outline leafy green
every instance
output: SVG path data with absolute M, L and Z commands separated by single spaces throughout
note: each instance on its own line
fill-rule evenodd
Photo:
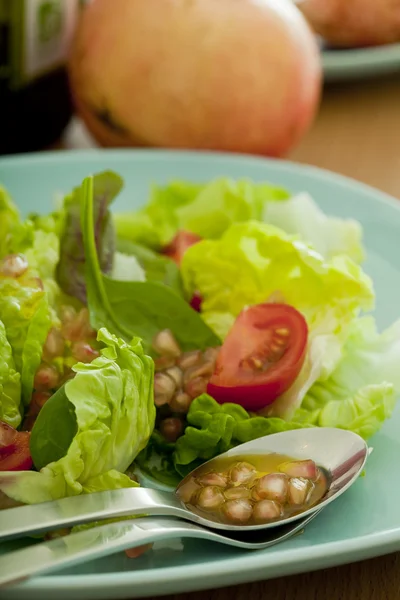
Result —
M 145 276 L 145 280 L 163 283 L 181 295 L 183 294 L 181 277 L 179 269 L 176 263 L 168 257 L 163 256 L 144 246 L 124 239 L 121 239 L 117 241 L 117 250 L 126 255 L 135 257 L 144 271 Z
M 297 235 L 303 240 L 312 244 L 319 253 L 327 259 L 343 254 L 348 256 L 358 263 L 364 259 L 364 250 L 362 244 L 362 229 L 360 223 L 352 219 L 343 219 L 327 216 L 318 206 L 309 194 L 303 193 L 291 198 L 284 202 L 267 202 L 264 207 L 262 220 L 267 223 L 283 229 L 286 233 Z
M 30 442 L 31 455 L 36 469 L 39 470 L 52 462 L 56 462 L 64 457 L 67 453 L 73 439 L 76 435 L 78 431 L 77 419 L 74 406 L 70 401 L 66 392 L 66 384 L 58 389 L 44 405 L 40 411 L 31 433 Z
M 261 219 L 264 204 L 269 201 L 282 200 L 289 197 L 289 193 L 284 189 L 265 183 L 254 183 L 245 179 L 236 181 L 225 178 L 220 178 L 205 184 L 197 184 L 181 181 L 175 181 L 164 187 L 153 186 L 151 197 L 148 205 L 139 211 L 113 215 L 118 237 L 151 247 L 158 248 L 169 243 L 179 229 L 189 230 L 205 238 L 218 238 L 233 222 L 241 222 L 253 219 Z
M 294 385 L 273 404 L 273 414 L 290 420 L 310 387 L 317 379 L 328 377 L 340 359 L 344 342 L 348 334 L 349 326 L 360 311 L 372 308 L 374 301 L 372 282 L 359 266 L 346 256 L 337 256 L 327 261 L 309 245 L 273 226 L 253 221 L 232 225 L 219 240 L 205 240 L 194 245 L 188 249 L 182 261 L 181 270 L 185 288 L 188 296 L 198 291 L 202 298 L 202 317 L 223 339 L 240 311 L 247 305 L 265 302 L 274 294 L 281 296 L 285 302 L 297 308 L 306 318 L 309 329 L 309 343 L 308 354 L 302 371 Z
M 82 226 L 86 260 L 85 266 L 87 294 L 92 326 L 96 328 L 106 327 L 124 339 L 129 339 L 135 335 L 140 336 L 148 349 L 155 335 L 162 329 L 170 329 L 184 351 L 198 348 L 202 349 L 219 344 L 219 339 L 185 300 L 178 296 L 173 290 L 158 282 L 122 281 L 113 280 L 101 273 L 95 243 L 93 219 L 93 178 L 86 178 L 82 186 Z
M 167 442 L 159 432 L 155 429 L 147 445 L 137 457 L 134 464 L 138 465 L 143 473 L 164 484 L 176 487 L 181 479 L 174 465 L 174 457 L 175 443 Z
M 228 403 L 221 405 L 207 394 L 203 394 L 194 400 L 191 405 L 187 417 L 188 425 L 185 430 L 184 435 L 177 440 L 174 455 L 175 468 L 180 475 L 184 476 L 198 465 L 222 453 L 239 444 L 270 434 L 288 430 L 302 428 L 311 425 L 294 421 L 289 422 L 279 418 L 267 418 L 259 416 L 251 417 L 241 406 Z
M 16 370 L 11 347 L 7 339 L 4 324 L 0 320 L 0 420 L 7 423 L 16 429 L 21 421 L 20 403 L 21 397 L 21 388 L 20 375 Z
M 34 376 L 41 362 L 42 350 L 51 324 L 51 320 L 47 297 L 46 293 L 40 288 L 37 281 L 32 278 L 28 270 L 25 274 L 17 279 L 10 277 L 0 277 L 0 319 L 3 323 L 6 331 L 8 341 L 11 347 L 16 370 L 21 374 L 22 398 L 24 403 L 28 404 L 31 398 Z
M 0 186 L 0 259 L 8 254 L 20 252 L 24 250 L 31 243 L 33 235 L 33 226 L 30 221 L 22 222 L 17 208 L 12 201 L 6 190 Z
M 68 382 L 51 405 L 39 415 L 32 432 L 31 450 L 36 466 L 44 465 L 39 472 L 0 472 L 0 490 L 15 500 L 26 503 L 34 503 L 74 495 L 137 485 L 125 472 L 137 455 L 146 445 L 154 427 L 155 413 L 153 390 L 154 366 L 152 359 L 144 354 L 139 338 L 133 339 L 129 345 L 103 329 L 98 334 L 98 340 L 104 344 L 101 355 L 89 364 L 78 364 L 74 366 L 75 378 Z M 62 432 L 63 422 L 56 422 L 66 417 L 66 431 Z M 75 414 L 77 431 L 74 427 L 72 410 Z M 57 440 L 57 433 L 62 434 L 62 440 Z
M 61 234 L 61 252 L 60 259 L 57 269 L 57 280 L 64 292 L 86 302 L 85 272 L 85 257 L 81 224 L 81 187 L 77 187 L 64 201 L 63 216 L 63 226 Z M 123 183 L 121 178 L 110 170 L 93 176 L 93 212 L 95 243 L 101 270 L 109 273 L 112 269 L 115 246 L 114 229 L 112 220 L 109 210 L 109 205 L 122 189 Z
M 307 422 L 320 426 L 338 427 L 352 430 L 367 439 L 379 430 L 384 421 L 391 416 L 396 399 L 400 392 L 400 319 L 380 335 L 377 331 L 373 317 L 364 317 L 354 321 L 351 326 L 349 336 L 344 346 L 341 359 L 336 368 L 327 379 L 318 381 L 311 387 L 294 417 L 302 422 Z

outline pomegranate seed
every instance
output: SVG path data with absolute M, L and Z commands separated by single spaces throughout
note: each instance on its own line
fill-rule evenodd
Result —
M 154 378 L 154 394 L 155 402 L 156 406 L 161 406 L 170 402 L 176 389 L 176 385 L 174 380 L 168 375 L 162 372 L 156 372 Z
M 182 502 L 187 503 L 191 502 L 194 497 L 201 488 L 196 482 L 195 480 L 191 478 L 187 481 L 183 483 L 178 488 L 176 493 Z
M 60 357 L 64 355 L 65 342 L 60 330 L 53 327 L 49 332 L 43 350 L 44 356 L 48 361 L 56 357 Z
M 276 502 L 268 499 L 264 499 L 256 503 L 253 510 L 253 516 L 255 520 L 263 522 L 273 520 L 278 518 L 281 516 L 282 512 L 281 506 Z
M 180 356 L 181 352 L 179 346 L 170 330 L 163 330 L 158 333 L 155 337 L 153 341 L 153 348 L 158 354 L 176 358 Z
M 45 390 L 54 389 L 58 386 L 59 382 L 59 375 L 55 368 L 48 365 L 42 364 L 36 373 L 34 380 L 34 388 L 37 390 Z
M 0 263 L 0 274 L 6 277 L 10 277 L 17 278 L 21 276 L 28 268 L 28 263 L 25 257 L 21 254 L 10 254 L 3 259 Z
M 172 411 L 179 413 L 187 413 L 190 407 L 192 400 L 191 396 L 184 392 L 178 392 L 172 399 L 169 404 Z
M 196 378 L 191 380 L 186 384 L 185 388 L 185 392 L 192 398 L 196 398 L 202 394 L 206 392 L 207 386 L 207 380 L 201 377 Z
M 82 342 L 74 342 L 71 348 L 71 352 L 73 356 L 78 362 L 89 363 L 93 360 L 99 356 L 99 352 L 93 348 L 89 343 L 80 341 Z
M 183 374 L 180 368 L 176 366 L 170 368 L 165 371 L 165 374 L 172 378 L 175 383 L 175 387 L 178 389 L 182 386 L 183 380 Z
M 182 433 L 183 431 L 183 422 L 178 418 L 171 417 L 163 420 L 160 425 L 160 432 L 168 442 L 175 442 Z
M 252 505 L 249 500 L 245 499 L 238 499 L 236 500 L 230 500 L 225 503 L 223 507 L 226 517 L 231 521 L 238 523 L 245 523 L 249 520 L 252 515 Z
M 211 485 L 210 486 L 204 487 L 198 494 L 196 503 L 200 508 L 208 510 L 217 509 L 223 504 L 225 500 L 222 492 L 219 487 Z
M 195 350 L 193 351 L 187 352 L 181 356 L 178 361 L 179 367 L 184 371 L 189 368 L 200 364 L 202 359 L 202 354 L 200 350 Z

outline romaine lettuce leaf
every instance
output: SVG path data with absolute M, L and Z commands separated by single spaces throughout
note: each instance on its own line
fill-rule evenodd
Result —
M 394 407 L 396 399 L 400 393 L 400 320 L 396 322 L 380 335 L 377 331 L 374 319 L 369 316 L 355 320 L 351 325 L 349 336 L 343 348 L 341 359 L 337 367 L 326 380 L 317 381 L 307 393 L 294 418 L 298 420 L 320 426 L 338 427 L 352 430 L 367 439 L 379 430 L 384 421 L 390 417 Z
M 125 472 L 136 456 L 146 445 L 154 427 L 155 413 L 153 391 L 154 365 L 152 359 L 144 354 L 140 340 L 134 339 L 129 345 L 105 330 L 100 330 L 97 339 L 105 345 L 100 356 L 90 364 L 77 364 L 74 368 L 76 377 L 65 384 L 64 394 L 55 395 L 45 404 L 36 421 L 31 436 L 31 453 L 36 466 L 41 467 L 40 472 L 0 472 L 0 490 L 13 499 L 25 503 L 34 503 L 84 493 L 137 485 Z M 60 418 L 60 414 L 67 418 Z
M 21 421 L 20 402 L 21 404 L 21 386 L 20 375 L 16 370 L 11 347 L 7 339 L 4 325 L 0 319 L 0 421 L 5 422 L 17 429 Z
M 359 222 L 353 219 L 344 219 L 328 216 L 323 212 L 309 194 L 301 193 L 283 202 L 265 202 L 262 218 L 263 221 L 282 229 L 287 233 L 297 235 L 303 240 L 310 243 L 321 255 L 328 259 L 341 254 L 345 254 L 359 264 L 364 258 L 364 250 L 362 244 L 362 228 Z
M 218 238 L 233 223 L 262 218 L 263 207 L 266 202 L 287 199 L 291 195 L 285 190 L 266 183 L 254 183 L 245 179 L 237 181 L 225 178 L 219 178 L 205 184 L 197 184 L 181 181 L 175 181 L 164 187 L 154 186 L 148 205 L 139 211 L 113 215 L 118 237 L 142 244 L 154 248 L 159 248 L 169 243 L 180 228 L 191 231 L 205 238 Z

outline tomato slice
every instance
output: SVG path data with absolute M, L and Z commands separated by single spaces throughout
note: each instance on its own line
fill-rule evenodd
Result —
M 30 436 L 30 432 L 19 432 L 4 422 L 0 422 L 0 471 L 7 471 L 28 470 L 34 465 L 31 457 L 29 445 Z
M 162 253 L 174 260 L 179 266 L 187 249 L 196 243 L 202 240 L 202 238 L 196 234 L 184 230 L 180 230 L 175 236 L 171 242 L 162 250 Z
M 257 411 L 270 404 L 291 386 L 298 375 L 304 362 L 307 347 L 308 333 L 307 323 L 302 315 L 293 307 L 283 304 L 266 303 L 252 306 L 243 310 L 239 315 L 227 336 L 218 355 L 215 370 L 207 386 L 207 392 L 220 403 L 232 402 L 242 405 L 246 410 Z

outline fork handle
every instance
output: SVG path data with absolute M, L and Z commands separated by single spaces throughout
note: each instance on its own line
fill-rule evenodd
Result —
M 188 512 L 182 506 L 174 493 L 146 488 L 137 487 L 93 493 L 64 498 L 59 500 L 7 509 L 0 511 L 0 541 L 35 534 L 40 534 L 51 530 L 67 528 L 72 526 L 110 518 L 151 515 L 174 516 L 188 519 Z
M 165 539 L 190 537 L 195 538 L 204 538 L 234 546 L 249 547 L 250 544 L 237 542 L 193 524 L 186 523 L 176 519 L 139 518 L 134 520 L 116 522 L 90 528 L 19 550 L 14 551 L 0 556 L 0 587 L 18 583 L 31 576 L 81 564 L 86 561 L 106 556 L 129 548 L 133 548 Z

